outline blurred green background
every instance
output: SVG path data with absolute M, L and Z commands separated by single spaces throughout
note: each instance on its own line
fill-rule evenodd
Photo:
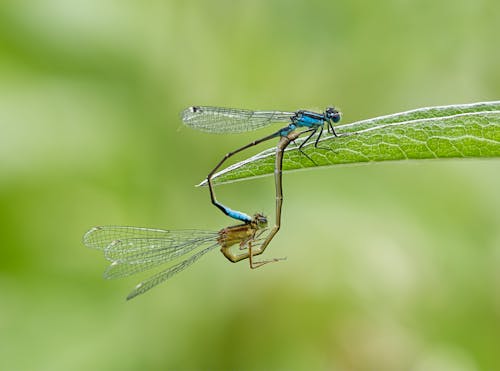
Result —
M 425 106 L 495 100 L 500 98 L 500 4 L 497 0 L 470 1 L 206 1 L 1 1 L 0 10 L 0 370 L 191 370 L 199 369 L 358 370 L 500 370 L 500 161 L 472 160 L 405 162 L 304 171 L 284 175 L 285 200 L 282 230 L 264 256 L 289 259 L 251 272 L 246 263 L 230 264 L 216 251 L 169 282 L 127 303 L 123 298 L 142 277 L 111 281 L 101 279 L 106 263 L 100 253 L 84 248 L 80 238 L 90 226 L 104 224 L 217 230 L 232 223 L 209 203 L 208 190 L 194 187 L 225 153 L 267 132 L 215 137 L 182 126 L 178 114 L 184 107 L 195 104 L 262 109 L 320 109 L 333 103 L 344 112 L 343 123 Z M 274 183 L 271 177 L 218 187 L 219 199 L 235 209 L 274 215 Z

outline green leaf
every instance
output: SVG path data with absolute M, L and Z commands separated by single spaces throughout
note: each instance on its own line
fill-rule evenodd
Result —
M 332 135 L 323 137 L 315 149 L 313 139 L 303 147 L 304 152 L 313 159 L 314 163 L 297 150 L 298 141 L 296 145 L 290 145 L 284 156 L 283 171 L 327 166 L 386 161 L 427 159 L 500 157 L 500 101 L 424 108 L 336 126 L 337 138 Z M 214 175 L 214 183 L 219 184 L 273 174 L 274 164 L 275 148 L 270 148 L 248 159 L 235 164 Z M 206 185 L 205 181 L 199 185 Z

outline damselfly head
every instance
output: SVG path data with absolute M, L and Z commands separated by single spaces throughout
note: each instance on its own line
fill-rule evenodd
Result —
M 253 217 L 252 222 L 255 223 L 258 228 L 263 228 L 267 227 L 268 223 L 268 221 L 266 217 L 262 214 L 260 213 L 256 213 Z
M 339 122 L 341 118 L 341 113 L 333 107 L 328 107 L 325 111 L 325 116 L 329 119 L 333 121 L 335 123 Z

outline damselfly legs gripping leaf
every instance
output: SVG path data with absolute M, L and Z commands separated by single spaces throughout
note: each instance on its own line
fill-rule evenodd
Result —
M 305 132 L 310 132 L 309 136 L 302 142 L 298 149 L 302 152 L 302 147 L 312 138 L 314 134 L 318 133 L 314 146 L 317 147 L 325 125 L 328 131 L 335 135 L 333 124 L 340 121 L 341 113 L 332 107 L 327 108 L 323 113 L 301 110 L 294 112 L 268 111 L 256 111 L 216 107 L 200 106 L 192 106 L 182 111 L 182 120 L 186 125 L 202 131 L 213 133 L 236 133 L 259 129 L 274 123 L 285 123 L 289 124 L 272 134 L 257 140 L 226 154 L 223 158 L 208 175 L 207 179 L 212 203 L 225 214 L 237 220 L 248 222 L 252 217 L 242 212 L 233 210 L 217 201 L 213 188 L 212 177 L 227 159 L 246 149 L 276 137 L 284 137 L 293 132 L 298 128 L 306 128 Z

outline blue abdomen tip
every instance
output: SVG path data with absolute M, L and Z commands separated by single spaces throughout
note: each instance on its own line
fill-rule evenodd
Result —
M 229 216 L 237 220 L 239 220 L 245 222 L 249 222 L 253 219 L 248 215 L 239 211 L 231 210 L 233 209 L 226 208 L 226 209 L 228 216 Z

